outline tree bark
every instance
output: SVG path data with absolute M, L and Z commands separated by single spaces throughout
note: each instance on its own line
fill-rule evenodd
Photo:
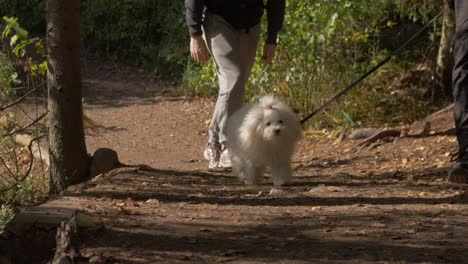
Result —
M 64 190 L 67 186 L 81 182 L 88 177 L 88 156 L 85 143 L 82 113 L 82 101 L 80 62 L 80 0 L 47 0 L 46 10 L 47 18 L 47 45 L 48 67 L 47 83 L 48 87 L 48 116 L 50 163 L 50 192 L 56 194 Z
M 454 13 L 448 5 L 448 1 L 444 1 L 443 21 L 442 28 L 440 43 L 438 52 L 437 57 L 437 62 L 435 73 L 435 84 L 432 91 L 432 102 L 434 103 L 438 101 L 442 96 L 449 96 L 451 93 L 451 76 L 453 64 L 452 55 L 452 41 L 454 34 L 455 30 L 454 19 Z

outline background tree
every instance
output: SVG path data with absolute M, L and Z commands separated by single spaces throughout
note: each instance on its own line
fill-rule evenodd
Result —
M 88 174 L 88 157 L 85 143 L 82 116 L 80 61 L 80 0 L 47 0 L 46 4 L 47 26 L 47 45 L 48 67 L 47 83 L 48 87 L 48 116 L 50 163 L 50 174 L 51 178 L 50 193 L 56 193 L 62 191 L 69 185 L 77 183 L 86 178 Z
M 452 41 L 454 34 L 455 30 L 454 19 L 454 12 L 450 9 L 448 5 L 448 1 L 444 1 L 443 18 L 440 43 L 437 58 L 435 73 L 435 77 L 436 81 L 432 93 L 432 101 L 435 102 L 443 95 L 448 96 L 451 94 L 451 76 L 453 64 L 452 57 Z

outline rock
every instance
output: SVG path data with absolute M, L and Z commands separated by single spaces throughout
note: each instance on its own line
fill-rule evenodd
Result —
M 117 152 L 111 149 L 107 148 L 100 148 L 94 152 L 94 155 L 92 156 L 90 170 L 90 177 L 94 177 L 100 174 L 105 173 L 114 169 L 120 166 L 120 161 L 119 163 Z

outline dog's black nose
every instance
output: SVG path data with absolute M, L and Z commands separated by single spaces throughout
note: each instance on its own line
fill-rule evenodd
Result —
M 277 135 L 279 135 L 281 130 L 279 129 L 274 129 L 274 133 Z

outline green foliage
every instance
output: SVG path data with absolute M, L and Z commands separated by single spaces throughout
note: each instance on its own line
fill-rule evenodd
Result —
M 12 95 L 12 88 L 20 84 L 22 82 L 18 78 L 18 74 L 15 70 L 13 65 L 6 54 L 0 52 L 0 103 L 3 103 L 9 100 Z
M 135 60 L 148 68 L 156 68 L 163 73 L 174 76 L 180 76 L 186 64 L 188 53 L 186 45 L 188 41 L 188 35 L 185 24 L 184 6 L 183 1 L 143 0 L 139 1 L 127 0 L 112 1 L 108 0 L 83 0 L 82 5 L 82 37 L 87 45 L 119 56 L 123 58 Z
M 5 226 L 7 222 L 13 218 L 14 214 L 14 209 L 10 206 L 6 204 L 0 203 L 0 229 L 4 226 Z
M 393 28 L 406 23 L 424 23 L 437 13 L 437 1 L 425 1 L 421 2 L 392 0 L 365 1 L 325 0 L 310 1 L 288 0 L 285 21 L 280 37 L 276 58 L 272 66 L 261 65 L 258 57 L 247 87 L 247 99 L 254 100 L 266 93 L 273 93 L 283 98 L 294 108 L 304 115 L 311 112 L 389 54 L 389 50 L 403 40 L 395 39 Z M 380 70 L 380 74 L 373 75 L 362 86 L 358 86 L 352 93 L 325 110 L 316 126 L 349 126 L 357 123 L 394 122 L 407 121 L 408 116 L 416 117 L 423 107 L 415 109 L 411 103 L 411 111 L 417 111 L 415 115 L 404 115 L 409 100 L 388 89 L 388 81 L 396 77 L 404 68 L 404 59 L 424 61 L 428 55 L 430 61 L 434 55 L 431 42 L 427 41 L 433 35 L 430 31 L 423 42 L 418 45 L 421 51 L 411 50 L 412 57 L 404 56 L 403 61 L 393 61 Z M 204 95 L 210 95 L 217 91 L 217 82 L 213 77 L 214 67 L 212 62 L 203 67 L 189 67 L 184 79 L 186 92 Z M 259 45 L 258 56 L 262 51 L 263 45 Z M 389 40 L 398 42 L 393 44 Z M 265 22 L 262 29 L 265 31 Z
M 202 97 L 214 96 L 218 93 L 217 82 L 217 74 L 215 64 L 213 60 L 209 60 L 205 65 L 201 65 L 194 63 L 190 58 L 187 63 L 187 67 L 185 70 L 183 78 L 184 84 L 184 91 L 186 95 L 193 96 L 204 96 Z
M 11 220 L 13 219 L 14 213 L 14 209 L 10 206 L 5 204 L 1 204 L 0 207 L 0 230 Z
M 170 77 L 177 77 L 181 76 L 186 66 L 188 55 L 188 35 L 185 23 L 185 9 L 183 1 L 149 0 L 81 0 L 81 33 L 84 46 L 89 49 L 104 52 L 108 55 L 117 56 L 120 60 L 140 64 L 149 69 L 156 69 L 164 75 Z M 45 0 L 12 0 L 7 3 L 0 4 L 0 14 L 19 18 L 22 25 L 36 35 L 45 35 Z
M 31 159 L 28 151 L 22 147 L 19 150 L 11 136 L 4 136 L 17 126 L 12 113 L 3 115 L 0 129 L 0 227 L 12 218 L 15 208 L 29 204 L 37 201 L 40 197 L 44 197 L 47 193 L 47 182 L 44 177 L 38 178 L 31 174 L 27 174 Z M 1 35 L 0 72 L 0 103 L 3 105 L 10 101 L 16 86 L 22 85 L 32 89 L 28 85 L 34 86 L 36 80 L 45 77 L 47 70 L 47 62 L 44 56 L 44 48 L 40 39 L 30 37 L 29 33 L 19 25 L 17 18 L 12 18 L 4 17 L 1 26 L 3 30 Z M 26 77 L 25 81 L 19 79 L 18 74 L 19 69 Z M 31 55 L 35 55 L 36 59 L 34 61 Z M 6 187 L 8 191 L 3 191 Z
M 46 27 L 45 16 L 45 0 L 10 0 L 6 1 L 0 1 L 0 16 L 16 17 L 20 18 L 22 26 L 27 29 L 36 34 L 45 34 Z
M 46 197 L 48 192 L 48 181 L 44 176 L 40 177 L 38 175 L 31 173 L 24 178 L 30 163 L 29 152 L 23 148 L 16 147 L 14 140 L 10 137 L 6 137 L 2 136 L 0 143 L 1 157 L 0 176 L 0 228 L 8 222 L 13 215 L 16 208 L 26 206 Z M 0 128 L 0 135 L 4 135 L 7 128 L 2 125 Z
M 48 186 L 49 182 L 44 173 L 39 173 L 40 169 L 40 164 L 33 165 L 32 169 L 33 173 L 26 174 L 30 166 L 31 158 L 28 150 L 22 147 L 18 147 L 12 137 L 5 137 L 5 132 L 11 131 L 11 126 L 14 126 L 14 117 L 8 117 L 8 122 L 3 115 L 3 121 L 0 127 L 0 217 L 0 228 L 6 224 L 12 217 L 16 209 L 22 207 L 35 203 L 47 196 L 48 192 Z
M 30 38 L 28 31 L 21 27 L 18 22 L 18 18 L 11 18 L 4 16 L 3 20 L 5 24 L 1 39 L 5 40 L 9 39 L 9 47 L 3 47 L 4 50 L 10 51 L 9 58 L 22 63 L 24 70 L 34 77 L 38 75 L 45 76 L 47 71 L 47 61 L 45 57 L 45 50 L 40 38 Z M 34 47 L 36 56 L 37 55 L 43 59 L 37 62 L 32 60 L 31 54 L 27 54 L 29 47 Z
M 47 189 L 46 182 L 38 179 L 33 175 L 29 175 L 26 179 L 19 183 L 11 189 L 5 192 L 0 193 L 0 228 L 6 224 L 10 220 L 11 220 L 15 212 L 16 208 L 26 206 L 36 202 L 40 199 L 43 199 L 47 194 Z M 2 177 L 0 180 L 0 190 L 9 185 L 2 180 L 6 177 Z
M 433 17 L 443 7 L 443 0 L 379 0 L 373 1 L 355 0 L 321 0 L 311 1 L 287 0 L 287 11 L 275 61 L 272 66 L 261 65 L 258 57 L 247 86 L 246 97 L 253 100 L 266 93 L 278 94 L 302 114 L 307 114 L 346 86 L 385 56 L 409 36 L 396 34 L 407 25 L 419 27 Z M 184 90 L 187 95 L 202 96 L 214 96 L 217 92 L 216 69 L 212 61 L 204 65 L 195 64 L 189 58 L 189 44 L 187 28 L 185 24 L 185 10 L 183 1 L 143 0 L 81 0 L 82 39 L 84 46 L 92 50 L 103 51 L 120 59 L 140 64 L 149 69 L 155 69 L 165 76 L 183 79 Z M 433 28 L 426 33 L 423 39 L 399 59 L 392 61 L 332 107 L 328 107 L 315 126 L 346 126 L 360 123 L 371 124 L 375 122 L 402 122 L 422 115 L 428 110 L 427 105 L 416 102 L 414 98 L 406 98 L 390 89 L 388 84 L 403 71 L 411 70 L 407 62 L 422 63 L 431 62 L 435 56 L 435 47 L 440 33 L 440 19 Z M 3 6 L 6 13 L 20 18 L 22 24 L 33 32 L 44 34 L 44 0 L 13 0 Z M 258 56 L 263 49 L 259 44 Z M 263 32 L 267 28 L 263 20 Z M 20 40 L 10 39 L 14 44 Z

